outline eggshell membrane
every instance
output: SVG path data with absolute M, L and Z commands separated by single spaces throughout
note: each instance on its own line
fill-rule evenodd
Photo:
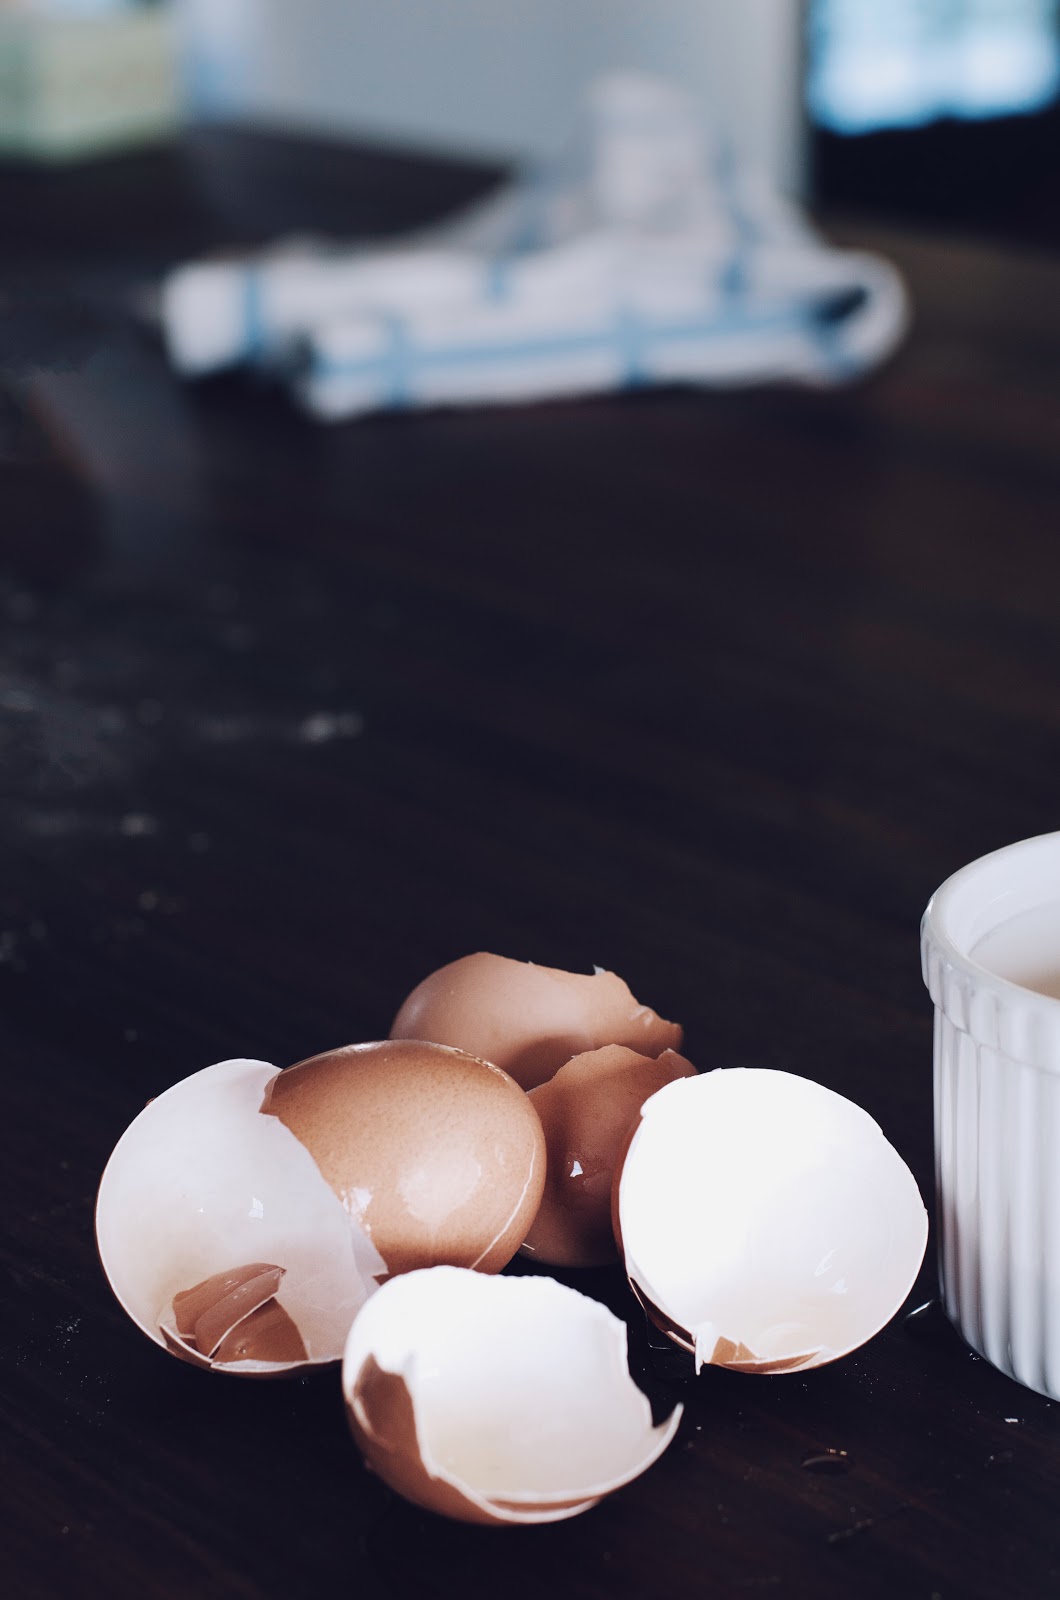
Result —
M 130 1317 L 153 1341 L 195 1365 L 212 1364 L 174 1336 L 172 1300 L 212 1276 L 257 1262 L 285 1269 L 274 1299 L 294 1321 L 310 1364 L 340 1359 L 348 1327 L 387 1266 L 324 1180 L 311 1155 L 278 1119 L 260 1115 L 261 1099 L 279 1069 L 259 1061 L 229 1060 L 201 1070 L 152 1100 L 123 1133 L 105 1169 L 97 1198 L 96 1227 L 100 1258 L 113 1291 Z M 302 1364 L 296 1361 L 227 1361 L 218 1370 L 249 1376 L 268 1376 Z
M 393 1039 L 422 1039 L 455 1046 L 502 1067 L 527 1091 L 545 1082 L 572 1057 L 609 1044 L 621 1044 L 653 1058 L 666 1049 L 680 1048 L 683 1030 L 636 1001 L 625 982 L 610 971 L 597 970 L 591 975 L 565 972 L 486 953 L 478 953 L 460 959 L 434 972 L 416 987 L 401 1006 L 390 1032 Z
M 676 1078 L 696 1075 L 691 1063 L 670 1049 L 653 1059 L 623 1046 L 610 1045 L 574 1057 L 544 1084 L 531 1091 L 530 1098 L 543 1124 L 547 1153 L 546 1183 L 541 1203 L 522 1250 L 540 1262 L 562 1266 L 588 1266 L 604 1264 L 617 1256 L 611 1217 L 611 1193 L 615 1166 L 643 1101 Z
M 629 1282 L 655 1323 L 677 1343 L 694 1352 L 698 1368 L 709 1362 L 748 1372 L 780 1373 L 823 1364 L 861 1345 L 883 1327 L 905 1299 L 918 1273 L 927 1241 L 927 1216 L 913 1175 L 870 1116 L 855 1104 L 811 1081 L 784 1072 L 730 1068 L 669 1085 L 645 1102 L 616 1183 L 618 1221 Z
M 545 1177 L 545 1144 L 539 1118 L 524 1092 L 499 1068 L 459 1050 L 419 1041 L 387 1041 L 343 1047 L 303 1061 L 271 1080 L 263 1109 L 286 1126 L 311 1154 L 324 1178 L 382 1255 L 391 1275 L 436 1264 L 467 1266 L 486 1273 L 498 1271 L 517 1251 L 539 1205 Z
M 344 1358 L 343 1383 L 352 1431 L 369 1464 L 393 1489 L 428 1509 L 467 1521 L 505 1524 L 556 1521 L 575 1516 L 646 1470 L 671 1441 L 680 1420 L 681 1406 L 655 1428 L 647 1400 L 628 1375 L 625 1326 L 604 1307 L 545 1277 L 487 1278 L 458 1269 L 438 1267 L 391 1280 L 379 1293 L 380 1309 L 352 1327 Z

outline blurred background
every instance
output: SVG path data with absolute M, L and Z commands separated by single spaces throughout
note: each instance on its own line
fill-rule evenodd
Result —
M 538 0 L 309 0 L 295 8 L 276 0 L 184 0 L 179 4 L 190 102 L 196 114 L 338 130 L 504 159 L 548 153 L 571 118 L 584 82 L 605 69 L 637 67 L 682 82 L 783 191 L 836 204 L 1054 240 L 1060 237 L 1060 5 L 1051 0 L 699 0 Z
M 321 132 L 504 162 L 554 151 L 592 77 L 615 68 L 652 72 L 690 89 L 710 117 L 781 190 L 816 202 L 1053 242 L 1060 236 L 1057 152 L 1060 145 L 1060 6 L 1053 0 L 624 0 L 307 0 L 295 7 L 278 0 L 173 0 L 167 5 L 125 0 L 0 0 L 0 147 L 10 155 L 70 157 L 161 133 L 176 122 L 235 122 Z

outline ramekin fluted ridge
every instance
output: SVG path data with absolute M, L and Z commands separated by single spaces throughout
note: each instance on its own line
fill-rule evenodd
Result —
M 940 1286 L 946 1311 L 970 1345 L 1000 1370 L 1041 1394 L 1060 1400 L 1060 1001 L 996 975 L 973 958 L 980 941 L 1017 915 L 1060 902 L 1060 832 L 1016 843 L 970 864 L 947 880 L 929 902 L 921 927 L 922 971 L 935 1008 L 934 1077 L 937 1216 Z

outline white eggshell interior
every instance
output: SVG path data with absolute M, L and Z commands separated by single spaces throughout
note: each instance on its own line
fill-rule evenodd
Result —
M 277 1118 L 259 1112 L 266 1086 L 279 1069 L 258 1061 L 230 1060 L 213 1065 L 176 1084 L 145 1107 L 118 1142 L 101 1180 L 96 1213 L 97 1241 L 104 1269 L 119 1302 L 146 1334 L 164 1345 L 158 1326 L 174 1295 L 213 1275 L 255 1261 L 283 1266 L 287 1272 L 276 1298 L 294 1320 L 311 1362 L 338 1359 L 351 1321 L 375 1286 L 372 1274 L 385 1272 L 385 1264 L 324 1180 L 308 1151 Z M 248 1362 L 227 1364 L 225 1371 L 267 1365 Z
M 857 1105 L 809 1080 L 774 1070 L 728 1069 L 677 1081 L 648 1099 L 626 1158 L 619 1187 L 619 1220 L 628 1272 L 652 1303 L 694 1337 L 698 1356 L 707 1361 L 718 1337 L 744 1344 L 761 1360 L 780 1360 L 800 1352 L 821 1361 L 857 1347 L 887 1322 L 910 1290 L 924 1253 L 928 1221 L 914 1177 L 872 1118 Z
M 681 1407 L 661 1427 L 653 1428 L 649 1403 L 628 1374 L 625 1326 L 600 1304 L 545 1277 L 494 1277 L 458 1268 L 436 1267 L 406 1274 L 387 1283 L 360 1313 L 349 1335 L 344 1362 L 344 1386 L 351 1397 L 359 1370 L 370 1355 L 383 1370 L 402 1375 L 412 1397 L 423 1458 L 428 1469 L 485 1496 L 511 1503 L 598 1497 L 646 1469 L 674 1435 Z

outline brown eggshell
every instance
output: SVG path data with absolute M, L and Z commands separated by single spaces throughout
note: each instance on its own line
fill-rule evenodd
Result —
M 644 1100 L 675 1078 L 696 1075 L 691 1062 L 670 1049 L 654 1059 L 622 1046 L 611 1045 L 574 1057 L 547 1082 L 529 1094 L 544 1129 L 547 1153 L 546 1188 L 538 1212 L 522 1249 L 537 1261 L 560 1266 L 593 1266 L 614 1260 L 617 1254 L 611 1219 L 611 1193 L 615 1166 Z
M 192 1343 L 199 1353 L 211 1358 L 226 1335 L 241 1321 L 273 1299 L 284 1277 L 284 1269 L 267 1263 L 254 1263 L 225 1273 L 216 1274 L 185 1291 L 179 1292 L 173 1298 L 173 1320 L 176 1332 L 186 1341 Z
M 424 1460 L 417 1429 L 414 1404 L 403 1377 L 384 1371 L 371 1357 L 358 1376 L 352 1399 L 347 1401 L 347 1414 L 351 1431 L 368 1465 L 393 1489 L 407 1499 L 437 1513 L 462 1521 L 490 1525 L 503 1524 L 516 1519 L 493 1510 L 486 1499 L 431 1473 Z
M 517 1251 L 536 1212 L 544 1185 L 545 1149 L 540 1119 L 520 1087 L 498 1067 L 460 1051 L 417 1041 L 388 1041 L 342 1047 L 291 1066 L 270 1081 L 261 1110 L 280 1119 L 310 1152 L 325 1179 L 382 1255 L 390 1275 L 437 1264 L 471 1267 L 496 1273 Z
M 682 1029 L 637 1002 L 624 981 L 611 972 L 571 973 L 480 952 L 460 959 L 431 974 L 412 991 L 398 1012 L 390 1033 L 393 1039 L 425 1039 L 462 1048 L 501 1067 L 528 1091 L 543 1083 L 574 1056 L 611 1044 L 622 1044 L 654 1059 L 665 1049 L 678 1049 L 683 1039 Z

